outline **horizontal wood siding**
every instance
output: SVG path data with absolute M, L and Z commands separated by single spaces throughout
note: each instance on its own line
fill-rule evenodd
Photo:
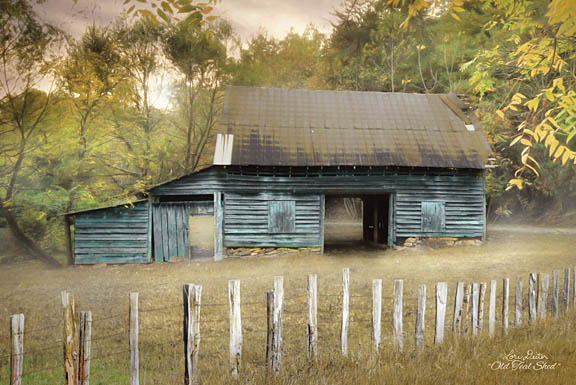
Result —
M 293 247 L 320 246 L 322 242 L 321 195 L 317 194 L 313 195 L 275 194 L 264 193 L 247 195 L 235 193 L 224 193 L 224 247 Z M 294 202 L 295 206 L 294 228 L 292 232 L 282 233 L 275 233 L 276 229 L 269 230 L 269 202 L 280 201 Z
M 74 235 L 74 241 L 75 263 L 80 264 L 113 263 L 140 263 L 149 261 L 148 251 L 149 243 L 149 221 L 148 204 L 144 202 L 131 207 L 114 207 L 75 214 Z

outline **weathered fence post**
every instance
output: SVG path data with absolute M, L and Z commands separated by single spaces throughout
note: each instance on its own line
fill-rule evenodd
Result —
M 393 293 L 394 300 L 393 325 L 393 330 L 394 348 L 396 352 L 403 352 L 403 317 L 402 319 L 403 311 L 403 280 L 394 280 Z
M 478 334 L 478 323 L 479 301 L 479 284 L 477 283 L 473 283 L 472 286 L 472 314 L 471 321 L 472 335 L 477 336 Z
M 538 297 L 538 308 L 539 318 L 542 320 L 546 319 L 548 293 L 549 285 L 549 274 L 545 273 L 540 275 L 540 289 Z
M 24 314 L 11 315 L 10 319 L 11 329 L 10 328 L 11 340 L 10 371 L 10 385 L 21 385 L 22 383 L 24 352 Z
M 556 319 L 558 318 L 559 298 L 559 270 L 554 270 L 553 273 L 553 283 L 552 304 L 552 316 Z
M 317 275 L 315 274 L 308 275 L 307 294 L 308 303 L 307 324 L 307 351 L 309 360 L 314 361 L 317 359 L 318 332 L 317 311 Z
M 273 303 L 272 346 L 272 372 L 275 373 L 280 371 L 282 364 L 282 355 L 283 321 L 283 299 L 284 295 L 283 284 L 283 277 L 279 276 L 274 277 Z
M 502 322 L 503 334 L 507 334 L 508 330 L 509 320 L 509 304 L 510 286 L 510 282 L 509 278 L 503 278 L 503 290 L 502 295 L 503 293 L 502 306 Z
M 198 384 L 199 372 L 199 367 L 198 363 L 199 359 L 200 333 L 200 315 L 201 303 L 202 285 L 186 284 L 183 287 L 184 324 L 183 334 L 184 338 L 185 362 L 185 385 L 193 385 Z
M 564 309 L 565 313 L 569 308 L 570 300 L 570 268 L 565 268 L 564 275 L 564 291 L 563 295 L 564 305 Z
M 375 353 L 379 355 L 379 348 L 381 340 L 381 325 L 382 303 L 382 279 L 374 279 L 372 286 L 372 321 L 371 336 L 371 340 Z
M 462 321 L 463 327 L 463 333 L 466 334 L 468 333 L 468 328 L 470 327 L 470 323 L 472 316 L 471 298 L 472 290 L 472 284 L 465 284 L 464 301 L 464 305 Z
M 130 304 L 129 322 L 130 328 L 129 346 L 130 348 L 130 385 L 139 385 L 139 297 L 137 292 L 129 294 Z
M 267 373 L 270 373 L 272 370 L 272 354 L 273 332 L 273 317 L 274 297 L 273 290 L 266 291 L 267 316 L 267 329 L 266 352 L 266 361 Z
M 79 385 L 89 385 L 90 379 L 91 348 L 92 330 L 92 311 L 80 312 L 80 330 L 79 337 L 80 343 L 79 354 L 78 377 Z
M 572 295 L 573 303 L 572 307 L 576 312 L 576 266 L 575 266 L 573 271 L 573 275 L 574 279 L 573 280 L 574 282 L 572 286 L 573 287 L 573 291 Z
M 229 331 L 230 335 L 229 348 L 229 359 L 231 374 L 233 378 L 237 379 L 239 374 L 239 370 L 241 366 L 242 344 L 243 344 L 242 335 L 241 313 L 240 302 L 240 280 L 230 280 L 228 283 L 229 305 L 229 316 L 230 324 Z
M 65 385 L 76 385 L 78 379 L 76 370 L 77 366 L 76 360 L 77 354 L 76 350 L 77 346 L 75 337 L 76 333 L 75 326 L 75 307 L 73 295 L 66 291 L 62 291 L 61 294 L 63 310 L 64 325 L 63 334 L 64 341 L 63 345 L 64 353 L 64 363 Z
M 464 282 L 458 282 L 456 287 L 456 291 L 454 305 L 454 310 L 453 325 L 452 329 L 454 333 L 462 334 L 463 311 L 464 289 Z
M 522 278 L 521 276 L 517 276 L 515 291 L 515 327 L 517 328 L 521 326 L 522 322 Z
M 341 351 L 343 355 L 347 355 L 348 347 L 347 340 L 349 317 L 349 268 L 344 268 L 342 272 L 343 273 L 342 280 L 342 317 L 340 339 Z
M 529 322 L 531 322 L 532 323 L 536 321 L 536 284 L 537 278 L 536 273 L 530 273 L 529 278 Z
M 480 285 L 479 298 L 479 302 L 478 323 L 478 329 L 479 333 L 482 333 L 483 329 L 484 314 L 485 298 L 486 293 L 487 289 L 487 284 L 485 283 L 481 283 Z
M 497 284 L 496 280 L 490 280 L 490 286 L 489 309 L 489 315 L 488 320 L 489 318 L 488 328 L 490 337 L 493 337 L 495 332 L 495 325 L 496 303 L 496 296 Z
M 418 286 L 418 304 L 416 316 L 415 335 L 415 343 L 416 349 L 424 349 L 425 318 L 426 302 L 426 285 L 423 284 Z
M 442 344 L 444 337 L 444 327 L 446 311 L 447 295 L 447 282 L 440 282 L 436 284 L 436 308 L 435 331 L 435 344 Z

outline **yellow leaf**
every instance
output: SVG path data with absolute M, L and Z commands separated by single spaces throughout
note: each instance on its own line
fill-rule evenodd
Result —
M 533 145 L 531 141 L 527 139 L 523 138 L 520 141 L 520 143 L 525 145 L 526 146 L 532 147 Z
M 461 19 L 457 14 L 452 12 L 451 14 L 450 12 L 451 18 L 452 16 L 455 20 L 460 21 L 461 21 Z
M 566 147 L 562 146 L 558 146 L 554 154 L 554 161 L 556 161 L 562 154 L 566 149 Z
M 522 139 L 522 135 L 519 135 L 511 141 L 510 146 L 510 147 L 514 145 Z
M 522 190 L 523 186 L 523 180 L 521 179 L 511 179 L 508 183 L 508 185 L 506 189 L 507 191 L 513 188 L 514 187 L 519 188 L 517 189 Z
M 564 155 L 562 157 L 562 165 L 565 165 L 567 161 L 567 160 L 573 156 L 569 151 L 565 151 Z
M 505 119 L 505 115 L 503 111 L 499 109 L 497 110 L 496 111 L 497 116 L 498 116 L 503 119 Z

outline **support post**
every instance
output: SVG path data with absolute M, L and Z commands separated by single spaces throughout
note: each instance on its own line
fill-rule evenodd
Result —
M 415 343 L 416 349 L 424 350 L 425 319 L 426 301 L 426 285 L 423 284 L 418 286 L 418 304 L 416 316 L 415 335 Z
M 214 224 L 215 228 L 214 235 L 214 261 L 221 261 L 223 258 L 223 226 L 224 218 L 222 196 L 222 192 L 216 191 L 218 192 L 214 192 Z
M 184 330 L 185 368 L 185 385 L 194 385 L 198 384 L 199 372 L 199 364 L 200 328 L 200 309 L 201 303 L 202 285 L 186 284 L 183 287 L 184 323 Z
M 10 328 L 11 340 L 10 371 L 10 385 L 21 385 L 22 382 L 24 351 L 24 314 L 11 315 L 10 319 L 11 329 Z
M 371 340 L 373 348 L 377 356 L 379 353 L 379 348 L 381 340 L 381 325 L 382 303 L 382 279 L 374 279 L 372 283 L 372 315 Z
M 130 348 L 130 385 L 139 385 L 139 304 L 138 293 L 134 292 L 129 294 L 130 304 L 129 322 L 130 328 L 129 346 Z
M 473 336 L 478 336 L 478 326 L 479 304 L 479 283 L 472 283 L 472 308 L 471 327 Z
M 485 283 L 480 283 L 479 302 L 478 323 L 478 330 L 481 335 L 482 331 L 483 333 L 484 310 L 485 302 L 485 297 L 487 289 L 487 284 Z
M 468 283 L 470 284 L 465 284 L 464 299 L 464 305 L 462 321 L 463 321 L 463 334 L 467 334 L 470 327 L 470 323 L 472 315 L 471 299 L 472 289 L 472 284 Z
M 341 328 L 340 339 L 341 353 L 346 356 L 348 352 L 347 336 L 348 332 L 349 316 L 349 268 L 344 268 L 342 271 L 342 315 Z
M 489 321 L 488 328 L 490 337 L 493 337 L 495 332 L 495 326 L 496 304 L 496 296 L 497 284 L 496 280 L 490 280 L 490 286 L 489 309 Z
M 80 333 L 79 337 L 80 341 L 79 356 L 78 379 L 79 385 L 89 385 L 90 381 L 91 346 L 92 332 L 92 311 L 80 312 Z
M 530 273 L 529 278 L 529 322 L 532 323 L 536 321 L 537 314 L 536 311 L 536 289 L 537 277 L 536 273 Z
M 435 344 L 442 344 L 444 337 L 444 328 L 446 312 L 447 294 L 447 282 L 440 282 L 436 284 L 436 311 L 435 334 Z
M 75 307 L 73 295 L 66 291 L 62 291 L 61 294 L 63 310 L 64 325 L 63 334 L 64 365 L 65 383 L 67 385 L 77 385 L 77 363 L 75 358 L 77 357 L 77 345 L 75 337 L 76 333 L 75 326 Z
M 240 301 L 240 280 L 230 280 L 228 285 L 229 301 L 229 312 L 230 326 L 229 330 L 230 334 L 229 353 L 229 359 L 231 375 L 234 379 L 238 379 L 239 371 L 241 366 L 242 346 L 243 342 L 242 335 L 241 312 Z
M 266 363 L 267 373 L 272 372 L 272 355 L 273 333 L 273 317 L 274 297 L 273 290 L 271 290 L 266 292 L 267 316 L 267 329 L 266 352 Z
M 307 303 L 308 307 L 307 318 L 307 356 L 310 361 L 317 361 L 318 337 L 317 306 L 317 275 L 315 274 L 308 275 L 307 294 Z
M 458 334 L 462 334 L 463 310 L 464 288 L 464 282 L 458 282 L 456 287 L 456 291 L 454 305 L 454 315 L 452 329 L 454 333 Z
M 552 314 L 553 318 L 557 319 L 558 317 L 559 301 L 559 270 L 554 270 L 553 273 L 553 283 L 552 304 Z
M 547 305 L 548 300 L 549 278 L 549 274 L 544 273 L 544 274 L 540 273 L 540 288 L 538 298 L 538 309 L 539 317 L 542 321 L 546 319 Z
M 273 315 L 272 354 L 272 372 L 276 373 L 280 371 L 282 366 L 283 318 L 283 300 L 284 296 L 283 281 L 283 276 L 274 276 L 273 305 Z
M 570 268 L 565 268 L 564 275 L 564 291 L 563 295 L 564 305 L 564 309 L 565 313 L 569 308 L 570 300 Z
M 521 276 L 517 276 L 515 291 L 515 327 L 518 328 L 522 325 L 522 290 L 523 292 L 522 283 L 522 278 Z
M 74 252 L 72 238 L 71 225 L 71 221 L 69 215 L 64 215 L 64 222 L 65 238 L 66 246 L 67 264 L 70 265 L 74 265 L 75 260 L 74 257 Z
M 509 318 L 509 302 L 510 286 L 510 282 L 509 278 L 503 278 L 503 289 L 502 296 L 503 294 L 502 303 L 502 322 L 503 334 L 508 334 Z
M 393 323 L 393 327 L 394 349 L 397 352 L 403 352 L 403 280 L 394 280 L 393 293 L 394 302 Z

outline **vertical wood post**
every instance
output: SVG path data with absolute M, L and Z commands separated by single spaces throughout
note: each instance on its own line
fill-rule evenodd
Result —
M 343 355 L 347 355 L 348 351 L 347 336 L 348 332 L 349 314 L 349 268 L 344 268 L 342 272 L 342 314 L 341 329 L 340 338 L 341 352 Z
M 454 305 L 454 313 L 452 329 L 454 333 L 462 334 L 463 309 L 464 291 L 464 282 L 458 282 L 456 287 L 456 291 Z
M 273 290 L 266 291 L 267 316 L 267 328 L 266 351 L 266 361 L 267 373 L 272 371 L 272 352 L 273 330 L 273 317 L 274 297 Z
M 280 371 L 282 364 L 282 349 L 283 327 L 283 300 L 284 296 L 283 281 L 283 277 L 279 276 L 274 277 L 273 304 L 272 350 L 272 372 L 276 373 Z
M 436 284 L 436 305 L 435 340 L 435 344 L 442 344 L 444 337 L 444 328 L 446 312 L 447 298 L 447 282 L 440 282 Z
M 536 321 L 536 285 L 537 277 L 536 273 L 530 273 L 529 278 L 529 323 L 530 321 L 532 323 Z
M 75 337 L 76 333 L 75 326 L 75 307 L 73 295 L 66 291 L 62 291 L 61 294 L 63 310 L 64 325 L 63 334 L 64 365 L 65 383 L 67 385 L 77 385 L 77 364 L 75 359 L 77 356 L 77 345 Z
M 503 287 L 502 296 L 503 294 L 502 303 L 502 322 L 503 334 L 507 334 L 508 330 L 509 322 L 509 304 L 510 286 L 510 282 L 509 278 L 503 278 Z
M 548 300 L 549 278 L 549 274 L 543 273 L 545 274 L 540 274 L 540 289 L 538 295 L 538 308 L 539 318 L 543 320 L 546 319 L 547 305 Z
M 403 352 L 403 280 L 394 280 L 393 293 L 394 301 L 393 324 L 393 328 L 394 348 L 396 352 Z
M 479 333 L 482 333 L 483 329 L 484 314 L 485 298 L 486 293 L 487 289 L 487 284 L 485 283 L 481 283 L 480 285 L 479 298 L 479 302 L 478 323 L 478 329 Z
M 569 309 L 570 299 L 570 268 L 565 268 L 564 275 L 564 291 L 563 295 L 564 307 L 564 311 L 566 311 Z
M 89 385 L 90 379 L 91 348 L 92 330 L 92 311 L 80 312 L 80 331 L 79 338 L 80 342 L 78 371 L 78 381 L 79 385 Z
M 221 261 L 223 258 L 223 228 L 224 216 L 223 211 L 224 211 L 222 199 L 222 193 L 218 191 L 214 193 L 214 233 L 214 261 Z
M 381 340 L 381 325 L 382 303 L 382 279 L 374 279 L 372 283 L 372 315 L 371 340 L 375 353 L 379 355 L 379 348 Z
M 317 311 L 317 275 L 315 274 L 308 275 L 307 294 L 308 303 L 307 322 L 307 355 L 309 360 L 314 361 L 317 359 L 318 332 Z
M 241 366 L 242 346 L 243 342 L 242 335 L 240 296 L 240 280 L 230 280 L 228 283 L 229 305 L 229 316 L 230 324 L 229 331 L 230 335 L 229 348 L 229 357 L 230 371 L 231 375 L 234 379 L 238 379 L 239 371 Z
M 199 362 L 200 332 L 200 315 L 201 303 L 202 285 L 186 284 L 183 287 L 184 323 L 184 330 L 185 368 L 185 385 L 194 385 L 198 384 L 199 372 Z
M 472 286 L 472 314 L 471 321 L 472 335 L 477 337 L 478 333 L 478 325 L 479 303 L 479 284 L 477 283 L 473 283 Z
M 464 301 L 464 306 L 462 319 L 463 329 L 463 334 L 467 334 L 470 327 L 472 309 L 471 304 L 472 284 L 465 284 Z
M 130 351 L 130 385 L 139 385 L 139 304 L 138 293 L 134 292 L 129 294 L 130 304 L 130 311 L 129 315 L 130 333 L 129 343 Z
M 74 265 L 75 260 L 74 257 L 74 251 L 72 239 L 71 227 L 71 223 L 70 216 L 68 215 L 64 215 L 64 223 L 65 237 L 65 241 L 67 260 L 67 264 L 70 265 Z
M 553 273 L 553 282 L 552 303 L 552 316 L 556 319 L 558 318 L 559 300 L 559 270 L 554 270 Z
M 497 284 L 496 280 L 490 280 L 490 288 L 489 307 L 488 328 L 490 337 L 493 337 L 495 332 L 495 326 L 496 304 L 496 298 Z
M 576 267 L 575 265 L 573 272 L 573 276 L 574 278 L 572 279 L 573 283 L 572 285 L 573 289 L 572 295 L 573 303 L 572 307 L 576 312 Z
M 517 276 L 515 291 L 515 327 L 517 328 L 521 326 L 522 324 L 522 278 L 521 276 Z
M 416 349 L 424 349 L 425 318 L 426 302 L 426 285 L 423 284 L 418 286 L 418 304 L 416 316 L 415 335 L 415 343 Z
M 11 340 L 10 371 L 10 385 L 21 385 L 22 381 L 24 350 L 23 338 L 24 332 L 24 314 L 11 315 L 10 319 L 11 329 L 10 328 Z

